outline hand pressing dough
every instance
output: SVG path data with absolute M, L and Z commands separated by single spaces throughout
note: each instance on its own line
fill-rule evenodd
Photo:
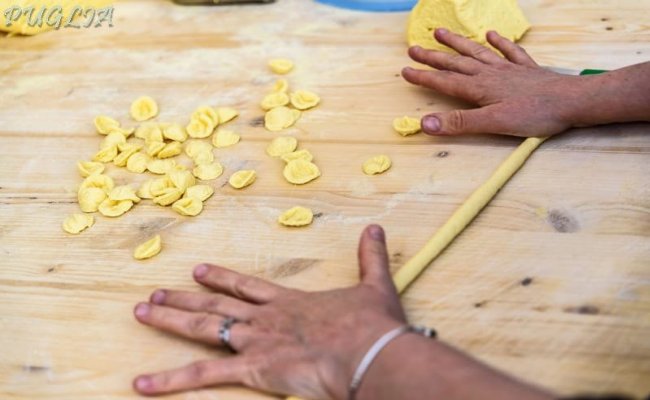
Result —
M 68 233 L 73 234 L 78 234 L 84 230 L 90 227 L 94 224 L 94 217 L 91 215 L 74 213 L 65 219 L 62 225 L 63 230 Z
M 80 208 L 83 212 L 88 213 L 97 212 L 99 206 L 107 197 L 107 193 L 102 189 L 95 187 L 89 187 L 85 188 L 81 188 L 78 192 L 78 197 L 77 197 Z
M 148 163 L 152 161 L 151 157 L 144 153 L 136 153 L 129 157 L 125 168 L 131 172 L 138 173 L 142 173 L 146 171 Z
M 122 215 L 128 211 L 133 207 L 133 201 L 129 200 L 112 200 L 107 198 L 99 205 L 98 210 L 102 215 L 109 217 L 117 217 Z
M 219 124 L 222 124 L 230 121 L 237 117 L 239 113 L 236 109 L 229 107 L 220 107 L 216 109 L 216 112 L 218 116 Z
M 288 182 L 295 184 L 305 184 L 317 178 L 321 175 L 319 168 L 314 164 L 308 161 L 301 159 L 297 159 L 287 163 L 282 174 Z
M 131 105 L 130 110 L 130 114 L 133 119 L 139 122 L 145 121 L 154 117 L 158 114 L 158 106 L 154 99 L 148 96 L 142 96 L 135 100 Z
M 162 136 L 166 139 L 172 140 L 177 142 L 181 142 L 187 141 L 188 135 L 184 127 L 177 123 L 173 123 L 165 125 L 162 129 Z
M 311 210 L 304 207 L 296 206 L 286 211 L 279 216 L 278 221 L 281 224 L 286 226 L 293 227 L 305 226 L 311 224 L 313 220 L 313 214 Z
M 269 94 L 264 97 L 260 104 L 261 108 L 266 111 L 270 110 L 274 108 L 287 105 L 290 101 L 290 99 L 286 92 L 278 91 L 280 92 L 274 92 Z
M 223 167 L 218 161 L 212 161 L 214 162 L 203 164 L 199 164 L 194 168 L 192 172 L 194 176 L 202 180 L 212 180 L 217 178 L 222 175 L 223 171 Z
M 373 175 L 382 173 L 388 170 L 391 166 L 391 161 L 389 157 L 385 155 L 379 155 L 373 157 L 369 159 L 364 162 L 362 168 L 363 172 L 367 175 Z
M 314 107 L 320 103 L 320 97 L 314 93 L 310 91 L 304 90 L 298 90 L 290 94 L 290 101 L 293 107 L 299 110 L 306 110 Z
M 133 257 L 136 259 L 141 260 L 150 258 L 156 255 L 161 251 L 162 247 L 161 239 L 160 235 L 157 235 L 145 242 L 139 245 L 134 251 Z
M 172 141 L 164 145 L 164 147 L 160 150 L 156 156 L 161 159 L 171 158 L 181 153 L 182 151 L 182 144 L 176 141 Z
M 294 137 L 287 136 L 283 137 L 278 137 L 274 138 L 266 149 L 266 153 L 270 156 L 275 157 L 279 157 L 292 152 L 297 148 L 298 142 Z
M 393 121 L 393 127 L 396 132 L 403 136 L 408 136 L 417 133 L 421 130 L 421 124 L 419 119 L 406 116 L 399 118 L 395 118 Z
M 229 179 L 229 183 L 233 188 L 237 189 L 241 189 L 250 185 L 256 180 L 256 172 L 253 170 L 241 170 L 234 173 Z
M 289 87 L 286 79 L 278 79 L 274 84 L 271 90 L 272 93 L 279 92 L 287 92 Z
M 313 155 L 306 149 L 303 149 L 295 151 L 283 155 L 281 156 L 282 160 L 283 160 L 288 163 L 292 161 L 300 159 L 306 161 L 311 162 L 313 159 Z
M 108 195 L 108 199 L 115 201 L 130 200 L 137 204 L 141 199 L 137 196 L 133 188 L 127 185 L 123 185 L 121 186 L 117 186 L 112 189 Z
M 81 176 L 85 178 L 91 175 L 96 174 L 101 174 L 105 170 L 105 166 L 102 162 L 82 161 L 77 162 L 77 167 Z
M 240 137 L 241 136 L 230 130 L 219 128 L 215 133 L 212 138 L 212 143 L 215 148 L 222 148 L 231 146 L 236 144 L 240 141 Z
M 283 129 L 291 126 L 300 118 L 301 112 L 298 110 L 294 110 L 284 106 L 280 106 L 272 109 L 265 113 L 265 126 L 268 130 L 273 131 L 279 131 Z
M 472 193 L 425 245 L 422 249 L 397 271 L 393 278 L 396 287 L 400 293 L 412 282 L 416 279 L 421 272 L 460 234 L 525 162 L 532 153 L 547 138 L 530 137 L 523 142 L 495 171 L 488 180 Z
M 101 115 L 94 118 L 94 125 L 96 129 L 99 134 L 106 135 L 113 130 L 120 127 L 120 123 L 111 117 Z
M 195 216 L 199 214 L 203 209 L 203 203 L 198 199 L 194 197 L 185 197 L 187 198 L 182 198 L 173 203 L 172 208 L 175 211 L 179 214 L 185 216 Z
M 276 74 L 286 74 L 292 70 L 294 65 L 292 61 L 287 59 L 271 59 L 268 63 L 269 68 Z
M 451 52 L 452 50 L 436 41 L 432 35 L 435 28 L 443 27 L 482 44 L 486 44 L 486 34 L 488 30 L 496 30 L 503 36 L 514 41 L 519 40 L 531 26 L 515 0 L 494 0 L 486 1 L 464 0 L 420 0 L 413 9 L 409 17 L 407 27 L 407 39 L 410 46 L 419 45 L 425 48 Z
M 198 184 L 200 185 L 195 185 L 188 187 L 183 197 L 192 197 L 197 199 L 200 201 L 205 201 L 213 195 L 214 191 L 212 187 L 206 185 Z

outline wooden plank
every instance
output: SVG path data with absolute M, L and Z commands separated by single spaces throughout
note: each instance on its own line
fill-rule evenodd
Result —
M 315 290 L 351 285 L 357 280 L 356 241 L 361 229 L 370 222 L 382 223 L 388 232 L 392 269 L 399 268 L 521 139 L 495 137 L 431 138 L 421 134 L 402 139 L 389 128 L 393 117 L 464 106 L 456 101 L 406 84 L 398 74 L 407 63 L 404 40 L 404 13 L 369 14 L 340 10 L 301 0 L 285 0 L 266 7 L 184 7 L 152 0 L 117 2 L 114 29 L 64 30 L 27 38 L 3 38 L 0 43 L 0 303 L 0 396 L 4 399 L 136 399 L 129 382 L 139 372 L 171 367 L 222 353 L 138 325 L 131 316 L 131 307 L 157 287 L 196 289 L 189 272 L 198 261 L 212 261 L 289 286 Z M 648 124 L 626 124 L 572 132 L 547 141 L 482 214 L 402 297 L 411 321 L 437 326 L 445 340 L 506 371 L 562 393 L 623 391 L 638 395 L 650 392 L 650 272 L 647 267 L 650 256 L 650 142 Z M 96 226 L 78 237 L 69 237 L 59 229 L 64 216 L 76 210 L 75 195 L 79 181 L 74 162 L 91 156 L 100 141 L 90 122 L 96 114 L 109 114 L 128 124 L 129 102 L 144 93 L 159 100 L 162 120 L 185 123 L 192 110 L 202 104 L 233 105 L 243 112 L 233 125 L 244 137 L 240 145 L 215 152 L 230 172 L 243 167 L 258 169 L 259 181 L 240 193 L 224 185 L 227 175 L 214 182 L 217 192 L 200 216 L 190 219 L 145 203 L 118 220 L 99 217 Z M 612 68 L 646 60 L 650 50 L 649 1 L 526 1 L 520 2 L 534 26 L 522 43 L 542 65 Z M 282 55 L 296 60 L 297 69 L 287 77 L 292 87 L 311 89 L 322 95 L 323 105 L 305 114 L 295 128 L 287 131 L 313 152 L 324 176 L 302 188 L 289 185 L 280 176 L 282 164 L 264 155 L 264 147 L 274 135 L 261 128 L 258 102 L 275 78 L 265 67 L 267 58 Z M 300 202 L 320 214 L 309 229 L 282 229 L 274 221 L 281 210 Z M 165 250 L 155 259 L 138 263 L 130 257 L 134 244 L 157 231 L 164 236 Z M 178 399 L 256 399 L 269 397 L 235 387 L 169 396 Z M 385 176 L 365 177 L 359 169 L 364 158 L 388 153 L 395 165 Z M 110 174 L 121 183 L 144 179 L 110 167 Z

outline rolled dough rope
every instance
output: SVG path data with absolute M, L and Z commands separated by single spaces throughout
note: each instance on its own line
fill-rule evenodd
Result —
M 419 275 L 471 222 L 524 163 L 536 148 L 548 138 L 531 137 L 522 142 L 516 150 L 511 153 L 506 160 L 502 162 L 489 179 L 473 192 L 467 199 L 452 215 L 424 246 L 424 247 L 394 274 L 393 279 L 399 293 L 403 292 Z
M 523 165 L 530 155 L 545 141 L 548 137 L 530 137 L 525 140 L 499 165 L 490 178 L 471 194 L 467 199 L 452 215 L 415 256 L 410 259 L 393 277 L 398 293 L 402 293 L 419 275 L 471 222 L 505 184 Z M 285 400 L 301 400 L 299 397 L 289 396 Z

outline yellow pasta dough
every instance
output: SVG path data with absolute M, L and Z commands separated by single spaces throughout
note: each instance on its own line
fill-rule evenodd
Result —
M 152 185 L 155 181 L 155 179 L 151 179 L 142 183 L 142 184 L 136 193 L 136 195 L 142 199 L 152 199 L 155 197 L 154 196 L 151 192 L 151 187 Z
M 145 140 L 145 142 L 163 142 L 164 138 L 162 129 L 158 123 L 152 122 L 147 122 L 138 126 L 135 132 L 135 137 Z
M 271 90 L 271 92 L 287 92 L 289 87 L 288 83 L 286 79 L 278 79 L 274 84 Z
M 136 144 L 126 143 L 122 145 L 118 145 L 118 147 L 121 151 L 113 160 L 114 164 L 119 167 L 123 167 L 127 165 L 129 158 L 136 153 L 142 148 L 142 145 Z
M 295 184 L 305 184 L 319 177 L 320 175 L 320 170 L 316 165 L 308 161 L 301 159 L 297 159 L 287 163 L 282 174 L 288 182 Z
M 101 174 L 105 170 L 105 166 L 102 162 L 82 161 L 77 162 L 77 167 L 81 176 L 85 178 L 91 175 L 96 174 Z
M 267 111 L 280 106 L 284 106 L 290 103 L 290 99 L 286 92 L 280 91 L 274 92 L 269 94 L 264 97 L 260 104 L 260 106 L 263 110 Z
M 180 199 L 173 203 L 172 208 L 175 211 L 179 214 L 185 216 L 195 216 L 199 214 L 203 209 L 203 205 L 202 201 L 194 197 L 186 197 Z
M 304 90 L 298 90 L 290 94 L 290 101 L 293 107 L 299 110 L 306 110 L 314 107 L 320 103 L 320 97 L 314 93 L 310 91 Z
M 175 141 L 179 142 L 183 142 L 188 139 L 188 135 L 184 127 L 176 123 L 167 124 L 162 127 L 162 134 L 164 138 Z
M 145 121 L 154 117 L 158 114 L 158 106 L 154 99 L 148 96 L 141 96 L 134 101 L 131 105 L 130 110 L 130 114 L 133 119 L 139 122 Z
M 147 155 L 151 157 L 155 157 L 164 149 L 166 145 L 164 142 L 154 141 L 150 141 L 146 143 L 145 151 Z
M 292 126 L 299 118 L 302 113 L 298 110 L 291 109 L 285 106 L 281 106 L 272 109 L 266 112 L 265 117 L 265 126 L 268 130 L 273 131 L 279 131 L 283 129 Z
M 240 113 L 235 109 L 231 107 L 219 107 L 215 109 L 218 116 L 219 125 L 230 121 L 237 117 Z
M 311 210 L 307 208 L 299 206 L 297 206 L 285 211 L 279 216 L 278 221 L 280 224 L 291 227 L 296 227 L 309 225 L 313 220 L 313 214 Z
M 373 175 L 383 173 L 391 167 L 391 161 L 389 157 L 385 155 L 379 155 L 370 158 L 363 163 L 362 169 L 365 174 L 369 175 Z
M 98 188 L 102 190 L 107 194 L 113 189 L 115 185 L 113 180 L 110 176 L 102 174 L 94 174 L 87 177 L 80 185 L 80 189 L 89 188 Z
M 112 189 L 108 195 L 108 199 L 115 201 L 130 200 L 136 203 L 140 202 L 140 198 L 136 194 L 133 188 L 127 185 L 123 185 L 121 186 L 117 186 Z
M 283 137 L 278 137 L 274 138 L 266 149 L 266 153 L 273 157 L 279 157 L 284 155 L 290 153 L 294 152 L 297 147 L 298 143 L 296 138 L 288 136 Z
M 126 143 L 126 138 L 123 134 L 118 132 L 113 131 L 106 135 L 106 137 L 100 143 L 100 149 L 108 148 L 111 147 Z
M 161 194 L 154 197 L 153 200 L 154 203 L 163 206 L 167 206 L 172 204 L 179 199 L 180 199 L 183 194 L 183 190 L 173 187 L 162 190 Z
M 240 137 L 241 136 L 230 130 L 219 128 L 215 133 L 212 138 L 212 144 L 217 148 L 221 148 L 228 147 L 234 145 L 240 141 Z
M 92 215 L 75 213 L 67 217 L 64 221 L 62 225 L 63 230 L 68 233 L 73 234 L 77 234 L 90 227 L 94 224 L 94 218 Z
M 219 117 L 216 111 L 212 108 L 208 106 L 201 106 L 192 115 L 190 119 L 190 123 L 187 125 L 186 130 L 189 136 L 193 138 L 205 138 L 210 136 L 219 123 Z
M 148 259 L 157 255 L 161 251 L 162 247 L 161 235 L 157 235 L 136 247 L 134 251 L 133 257 L 138 260 Z
M 182 190 L 184 192 L 191 186 L 195 185 L 196 181 L 195 177 L 188 171 L 170 171 L 167 176 L 172 185 L 177 188 Z
M 256 172 L 253 170 L 241 170 L 234 173 L 229 179 L 229 183 L 233 188 L 237 189 L 241 189 L 250 185 L 256 180 Z
M 131 209 L 134 203 L 130 200 L 112 200 L 107 198 L 98 206 L 98 211 L 103 215 L 109 217 L 117 217 L 122 215 Z
M 421 126 L 420 119 L 405 116 L 400 118 L 395 118 L 393 121 L 393 127 L 396 132 L 403 136 L 411 135 L 417 133 L 421 130 Z
M 152 161 L 151 157 L 144 153 L 136 153 L 129 157 L 126 166 L 127 170 L 136 173 L 142 173 L 147 170 L 147 166 L 150 161 Z
M 147 169 L 151 172 L 155 174 L 164 174 L 168 172 L 173 170 L 176 166 L 176 161 L 172 159 L 158 159 L 150 161 L 147 165 Z
M 149 185 L 148 189 L 152 196 L 155 197 L 160 196 L 169 192 L 168 189 L 178 189 L 174 184 L 169 177 L 169 175 L 165 175 L 164 177 L 153 179 Z
M 161 159 L 173 157 L 181 153 L 182 151 L 182 144 L 176 141 L 172 141 L 164 145 L 164 147 L 160 150 L 156 156 Z
M 208 143 L 203 141 L 197 140 L 191 140 L 186 142 L 184 151 L 187 156 L 194 160 L 202 153 L 208 152 L 212 155 L 212 146 Z
M 196 177 L 202 180 L 212 180 L 217 178 L 222 175 L 223 171 L 223 167 L 218 161 L 214 161 L 210 163 L 200 164 L 196 165 L 192 172 Z
M 78 203 L 82 211 L 88 213 L 96 212 L 99 206 L 107 197 L 106 191 L 101 188 L 95 187 L 88 187 L 84 188 L 80 188 L 78 192 Z
M 293 63 L 291 60 L 278 58 L 279 59 L 273 59 L 269 60 L 268 65 L 273 72 L 277 74 L 285 74 L 289 72 L 293 69 Z
M 110 162 L 116 157 L 118 153 L 118 149 L 116 145 L 107 147 L 100 150 L 94 155 L 92 159 L 99 162 L 106 163 Z
M 114 119 L 110 117 L 101 115 L 94 118 L 94 125 L 98 133 L 105 135 L 107 134 L 115 128 L 120 128 L 120 123 Z
M 183 197 L 193 197 L 201 201 L 205 201 L 213 195 L 214 190 L 211 186 L 206 185 L 198 184 L 200 185 L 195 185 L 188 187 Z
M 109 133 L 117 133 L 121 134 L 126 138 L 127 138 L 132 134 L 134 133 L 135 129 L 136 128 L 127 128 L 129 129 L 119 127 L 115 127 L 110 130 Z
M 303 149 L 295 151 L 283 155 L 281 156 L 282 160 L 283 160 L 288 163 L 288 162 L 300 159 L 303 160 L 310 162 L 313 160 L 313 155 L 306 149 Z

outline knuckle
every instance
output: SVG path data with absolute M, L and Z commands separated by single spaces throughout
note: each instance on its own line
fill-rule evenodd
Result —
M 188 328 L 190 332 L 196 334 L 206 331 L 208 327 L 210 320 L 209 315 L 205 314 L 201 314 L 188 320 Z
M 203 304 L 203 308 L 210 311 L 217 312 L 221 307 L 223 301 L 223 297 L 220 295 L 216 294 L 211 296 L 207 299 L 205 301 Z
M 490 52 L 491 51 L 487 48 L 483 46 L 478 45 L 472 49 L 471 53 L 474 58 L 478 58 Z
M 447 126 L 445 129 L 452 132 L 458 132 L 463 130 L 466 126 L 466 122 L 464 117 L 464 113 L 460 110 L 453 110 L 449 115 L 447 122 Z
M 248 277 L 244 276 L 242 276 L 233 282 L 233 292 L 239 297 L 245 297 L 250 287 L 252 279 Z
M 209 365 L 205 362 L 197 362 L 190 365 L 188 374 L 193 381 L 200 382 L 204 382 L 208 374 L 209 369 Z

